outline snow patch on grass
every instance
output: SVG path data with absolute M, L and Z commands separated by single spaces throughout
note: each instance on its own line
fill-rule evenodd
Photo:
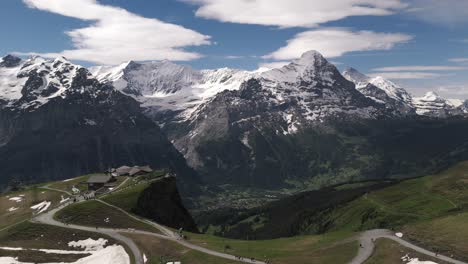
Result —
M 68 264 L 98 264 L 96 263 L 103 264 L 130 264 L 130 259 L 128 255 L 123 247 L 118 245 L 113 245 L 97 251 L 93 251 L 91 255 L 80 259 L 74 262 Z M 0 264 L 34 264 L 30 263 L 22 262 L 18 261 L 17 258 L 9 257 L 0 257 Z M 60 263 L 43 263 L 46 264 L 62 264 Z
M 438 264 L 438 263 L 430 261 L 421 261 L 417 258 L 410 258 L 408 254 L 401 258 L 403 262 L 406 262 L 406 264 Z
M 82 248 L 86 251 L 93 251 L 102 250 L 107 243 L 108 241 L 107 239 L 99 238 L 98 240 L 94 240 L 90 238 L 86 239 L 87 240 L 72 241 L 68 243 L 68 246 L 78 248 Z
M 24 196 L 16 196 L 18 197 L 13 197 L 9 198 L 10 201 L 14 201 L 18 203 L 23 201 Z
M 51 203 L 52 202 L 46 201 L 44 201 L 40 203 L 30 207 L 31 209 L 36 210 L 37 210 L 37 214 L 41 213 L 45 211 L 50 207 Z
M 11 212 L 18 210 L 20 208 L 15 207 L 11 207 L 6 211 Z

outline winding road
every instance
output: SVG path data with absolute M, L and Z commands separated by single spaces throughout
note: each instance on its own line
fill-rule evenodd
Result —
M 95 228 L 84 226 L 69 224 L 68 225 L 58 221 L 53 218 L 54 214 L 72 203 L 67 203 L 59 207 L 53 209 L 41 214 L 37 215 L 30 220 L 33 222 L 51 225 L 66 228 L 92 232 L 103 234 L 113 238 L 127 245 L 134 255 L 136 264 L 144 264 L 143 255 L 135 243 L 129 238 L 120 234 L 122 233 L 126 233 L 148 235 L 178 243 L 185 247 L 214 256 L 231 260 L 254 264 L 266 264 L 265 262 L 243 258 L 240 259 L 235 256 L 228 254 L 219 252 L 198 246 L 181 239 L 172 231 L 156 223 L 149 221 L 140 219 L 126 212 L 119 208 L 100 200 L 97 200 L 119 210 L 131 217 L 135 219 L 152 225 L 160 230 L 164 234 L 159 234 L 151 232 L 137 230 L 101 228 Z
M 361 264 L 365 262 L 369 258 L 370 258 L 375 249 L 374 241 L 380 238 L 390 239 L 406 247 L 416 251 L 423 254 L 442 260 L 449 263 L 458 264 L 468 264 L 468 263 L 456 260 L 446 256 L 440 255 L 422 248 L 398 237 L 393 234 L 390 230 L 380 229 L 376 229 L 362 232 L 358 239 L 360 246 L 357 256 L 348 264 Z
M 56 226 L 104 234 L 117 240 L 127 245 L 134 255 L 136 264 L 144 264 L 143 255 L 133 240 L 123 235 L 123 233 L 149 235 L 161 239 L 169 240 L 178 243 L 182 246 L 214 256 L 231 260 L 254 264 L 266 264 L 265 262 L 243 258 L 239 259 L 238 257 L 228 254 L 212 250 L 190 243 L 186 240 L 180 239 L 179 235 L 171 230 L 161 225 L 149 220 L 140 218 L 133 215 L 120 208 L 99 199 L 95 200 L 109 206 L 136 220 L 149 224 L 158 229 L 162 234 L 152 232 L 130 229 L 95 228 L 84 226 L 70 224 L 68 225 L 58 221 L 53 218 L 54 214 L 72 203 L 68 202 L 56 208 L 35 216 L 30 221 L 40 223 Z M 348 264 L 361 264 L 371 257 L 375 248 L 374 241 L 380 238 L 390 239 L 406 247 L 421 253 L 441 260 L 449 263 L 458 264 L 468 264 L 468 263 L 453 259 L 449 257 L 434 253 L 411 243 L 396 236 L 389 230 L 381 229 L 376 229 L 363 232 L 357 238 L 360 244 L 357 256 Z M 57 191 L 60 191 L 68 194 L 70 193 L 45 186 L 41 188 Z

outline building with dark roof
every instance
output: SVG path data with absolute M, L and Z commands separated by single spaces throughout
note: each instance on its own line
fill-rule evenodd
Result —
M 116 181 L 115 177 L 110 175 L 92 175 L 86 182 L 86 183 L 88 186 L 88 190 L 92 190 L 95 191 L 111 183 Z
M 131 176 L 131 177 L 140 175 L 152 172 L 153 170 L 149 167 L 151 166 L 145 165 L 147 166 L 135 166 L 131 167 L 127 166 L 122 166 L 118 168 L 113 171 L 113 175 L 118 176 Z

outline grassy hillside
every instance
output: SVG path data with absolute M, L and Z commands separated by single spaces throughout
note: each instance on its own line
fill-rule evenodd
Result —
M 407 239 L 411 240 L 425 248 L 436 251 L 448 256 L 453 256 L 461 260 L 468 261 L 468 243 L 467 239 L 468 235 L 468 212 L 464 212 L 441 217 L 406 225 L 402 229 Z
M 52 202 L 51 208 L 52 207 L 59 205 L 62 196 L 67 197 L 65 194 L 55 191 L 42 189 L 36 186 L 31 186 L 15 192 L 11 192 L 0 195 L 0 230 L 10 225 L 29 219 L 33 215 L 34 211 L 30 207 L 44 201 L 48 201 Z
M 347 263 L 355 256 L 358 248 L 358 242 L 346 240 L 353 235 L 345 232 L 331 233 L 321 235 L 317 235 L 301 236 L 268 240 L 252 240 L 248 241 L 244 240 L 229 239 L 220 237 L 203 234 L 187 234 L 189 242 L 218 251 L 224 251 L 230 254 L 239 256 L 252 257 L 263 260 L 268 259 L 275 263 L 328 263 L 332 264 L 337 263 Z
M 355 231 L 374 228 L 397 228 L 407 224 L 424 221 L 451 214 L 468 209 L 467 205 L 468 201 L 468 162 L 462 162 L 440 173 L 420 178 L 403 181 L 395 185 L 379 190 L 370 192 L 355 200 L 349 203 L 339 207 L 324 211 L 320 220 L 312 223 L 307 230 L 313 230 L 314 225 L 319 225 L 324 222 L 328 222 L 329 226 L 328 230 L 340 230 L 345 229 Z
M 193 250 L 184 247 L 174 242 L 146 235 L 124 234 L 126 236 L 132 239 L 146 256 L 148 259 L 148 264 L 155 264 L 166 263 L 172 261 L 181 261 L 182 263 L 199 264 L 230 264 L 241 263 L 236 261 L 232 261 L 216 257 Z
M 57 212 L 54 217 L 58 220 L 65 223 L 95 227 L 122 228 L 133 228 L 158 233 L 159 230 L 150 225 L 137 220 L 130 217 L 118 210 L 100 202 L 92 200 L 71 205 Z
M 433 261 L 439 264 L 448 264 L 448 263 L 432 257 L 422 254 L 410 249 L 403 246 L 389 239 L 378 239 L 375 244 L 376 248 L 374 252 L 371 257 L 363 264 L 399 264 L 403 263 L 402 258 L 403 257 L 407 256 L 412 259 L 417 258 L 421 261 Z
M 135 185 L 128 186 L 124 189 L 118 192 L 112 193 L 101 198 L 105 201 L 111 204 L 119 207 L 128 212 L 133 212 L 137 205 L 138 198 L 145 189 L 149 187 L 149 183 L 143 182 L 144 183 L 139 183 Z
M 283 230 L 282 234 L 289 232 L 289 235 L 304 234 L 314 234 L 335 231 L 346 231 L 351 232 L 377 228 L 400 228 L 408 224 L 426 221 L 468 210 L 468 162 L 462 162 L 440 173 L 419 178 L 401 181 L 390 186 L 354 184 L 339 185 L 331 189 L 303 193 L 274 202 L 262 207 L 246 211 L 227 210 L 215 212 L 211 216 L 207 214 L 197 219 L 205 223 L 210 223 L 208 230 L 217 234 L 223 234 L 233 236 L 240 234 L 266 238 L 265 234 L 275 238 L 276 233 Z

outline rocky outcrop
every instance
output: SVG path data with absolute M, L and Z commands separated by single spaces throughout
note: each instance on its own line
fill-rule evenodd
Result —
M 176 177 L 166 177 L 153 183 L 138 196 L 137 206 L 134 210 L 135 213 L 142 216 L 155 221 L 163 225 L 177 229 L 183 228 L 183 230 L 193 232 L 198 232 L 197 227 L 192 217 L 183 204 L 176 185 Z

